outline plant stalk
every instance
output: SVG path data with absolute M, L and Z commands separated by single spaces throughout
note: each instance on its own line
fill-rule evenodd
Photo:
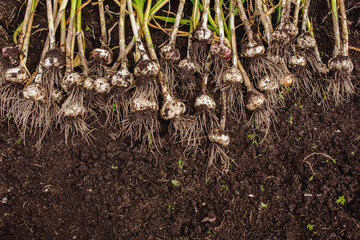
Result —
M 66 71 L 68 71 L 68 72 L 73 70 L 73 56 L 72 52 L 73 48 L 73 39 L 74 23 L 76 10 L 77 4 L 77 0 L 71 0 L 70 19 L 67 31 L 66 46 Z
M 81 64 L 83 67 L 83 72 L 85 76 L 87 76 L 89 71 L 88 63 L 86 58 L 85 56 L 83 43 L 82 28 L 82 22 L 81 17 L 82 19 L 82 14 L 81 10 L 79 10 L 82 4 L 82 0 L 77 0 L 77 7 L 78 11 L 76 15 L 76 26 L 77 30 L 76 32 L 78 47 L 78 53 L 80 57 Z
M 338 16 L 337 5 L 337 0 L 331 0 L 331 8 L 333 24 L 333 27 L 335 38 L 334 55 L 336 55 L 340 54 L 341 44 L 340 33 Z
M 184 6 L 185 4 L 185 0 L 180 0 L 176 16 L 173 27 L 172 32 L 170 36 L 169 44 L 172 45 L 174 45 L 176 40 L 177 33 L 179 28 L 181 18 L 182 18 Z
M 100 39 L 101 47 L 102 48 L 106 49 L 108 46 L 107 34 L 106 23 L 105 16 L 103 0 L 98 3 L 99 11 L 100 23 L 101 31 L 101 35 Z
M 222 6 L 220 4 L 220 0 L 215 0 L 215 10 L 217 18 L 218 23 L 219 35 L 219 43 L 222 44 L 224 43 L 225 36 L 224 29 L 224 24 L 222 16 L 222 10 L 221 12 Z
M 28 58 L 28 53 L 30 40 L 32 27 L 35 13 L 35 10 L 37 5 L 35 0 L 32 2 L 31 9 L 31 10 L 27 26 L 27 29 L 25 33 L 25 37 L 23 40 L 22 53 L 24 57 L 23 58 L 23 63 L 25 66 Z
M 300 7 L 301 3 L 301 0 L 296 0 L 295 3 L 295 7 L 293 19 L 293 23 L 296 27 L 298 25 L 299 15 L 300 10 L 301 6 Z
M 302 33 L 306 32 L 307 26 L 308 13 L 310 4 L 310 0 L 305 0 L 305 5 L 303 9 L 302 23 L 301 27 L 301 31 Z
M 54 49 L 55 47 L 55 39 L 54 22 L 53 9 L 51 0 L 46 0 L 47 16 L 48 22 L 48 26 L 49 34 L 48 32 L 49 38 L 49 45 L 50 49 Z
M 21 29 L 18 35 L 18 42 L 19 50 L 23 51 L 24 50 L 23 47 L 25 36 L 28 29 L 29 20 L 30 18 L 31 10 L 33 3 L 36 0 L 28 0 L 27 6 L 25 12 L 24 21 L 23 21 Z
M 237 4 L 239 11 L 239 15 L 242 22 L 243 22 L 246 33 L 250 42 L 253 41 L 254 41 L 254 37 L 253 32 L 251 29 L 250 23 L 247 17 L 243 4 L 241 0 L 237 0 Z
M 341 49 L 343 57 L 344 56 L 348 56 L 349 42 L 349 37 L 348 39 L 349 32 L 347 18 L 345 5 L 344 0 L 339 0 L 340 8 L 341 19 L 342 31 L 342 44 Z

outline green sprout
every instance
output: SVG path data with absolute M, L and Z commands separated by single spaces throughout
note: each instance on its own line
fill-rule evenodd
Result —
M 174 207 L 172 205 L 168 205 L 168 211 L 170 212 L 174 211 Z
M 111 168 L 111 169 L 116 170 L 118 169 L 118 166 L 116 166 L 112 165 Z
M 307 224 L 307 228 L 311 231 L 313 230 L 315 225 L 309 224 Z
M 266 208 L 268 207 L 268 205 L 262 202 L 260 203 L 261 205 L 261 207 Z
M 185 162 L 181 159 L 183 158 L 179 158 L 177 162 L 180 169 L 183 169 L 184 163 Z
M 173 185 L 173 186 L 177 187 L 181 186 L 180 185 L 179 181 L 175 179 L 176 180 L 172 180 L 171 182 Z
M 265 190 L 264 185 L 260 185 L 261 192 L 262 191 L 264 191 Z
M 345 205 L 345 201 L 346 201 L 344 196 L 339 196 L 339 198 L 335 201 L 336 203 L 341 205 Z

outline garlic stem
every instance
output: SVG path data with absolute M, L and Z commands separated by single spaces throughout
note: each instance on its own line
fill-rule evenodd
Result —
M 100 40 L 101 46 L 101 48 L 107 48 L 108 44 L 107 35 L 106 23 L 104 9 L 104 5 L 103 1 L 99 1 L 98 5 L 99 11 L 100 22 L 101 34 Z
M 303 0 L 305 1 L 305 5 L 304 7 L 302 19 L 301 32 L 304 33 L 306 32 L 307 26 L 308 13 L 310 4 L 310 0 Z
M 296 27 L 298 25 L 299 15 L 300 9 L 301 5 L 300 7 L 301 0 L 295 0 L 295 7 L 293 19 L 293 23 Z
M 50 49 L 54 49 L 55 47 L 55 38 L 54 23 L 53 8 L 51 0 L 46 0 L 47 16 L 48 22 L 48 26 L 49 34 L 48 32 L 49 38 Z
M 341 44 L 340 34 L 339 25 L 338 15 L 337 6 L 337 0 L 331 0 L 331 8 L 333 24 L 333 27 L 335 38 L 334 55 L 338 55 L 340 54 Z
M 247 17 L 243 4 L 241 0 L 237 0 L 237 4 L 239 11 L 239 15 L 242 22 L 243 22 L 246 33 L 250 42 L 253 41 L 254 41 L 253 31 L 251 29 L 250 23 Z
M 176 38 L 180 23 L 181 18 L 182 18 L 185 2 L 185 0 L 180 0 L 176 16 L 173 27 L 172 32 L 170 36 L 169 44 L 171 45 L 175 44 Z
M 222 44 L 224 43 L 225 36 L 224 31 L 224 23 L 223 21 L 221 8 L 222 8 L 220 4 L 220 0 L 215 0 L 215 10 L 217 18 L 219 31 L 219 43 Z
M 344 56 L 348 56 L 349 43 L 348 32 L 348 25 L 346 12 L 344 0 L 339 0 L 340 6 L 341 21 L 342 29 L 342 44 L 341 49 L 343 57 Z

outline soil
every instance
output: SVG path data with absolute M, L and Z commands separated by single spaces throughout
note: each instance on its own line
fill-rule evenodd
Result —
M 328 109 L 324 108 L 323 103 L 303 94 L 296 95 L 289 93 L 285 94 L 286 106 L 278 111 L 278 121 L 265 140 L 251 130 L 240 126 L 230 119 L 227 125 L 232 141 L 228 152 L 233 160 L 228 173 L 221 176 L 213 175 L 207 179 L 207 154 L 184 156 L 184 148 L 170 142 L 164 130 L 162 134 L 164 144 L 157 153 L 142 151 L 142 145 L 137 143 L 131 144 L 130 139 L 119 139 L 96 123 L 92 125 L 92 143 L 88 144 L 76 135 L 69 145 L 65 146 L 63 133 L 56 129 L 46 136 L 42 149 L 38 152 L 35 147 L 36 135 L 22 139 L 12 120 L 0 123 L 0 239 L 360 239 L 360 92 L 358 83 L 360 79 L 360 52 L 350 50 L 350 56 L 354 62 L 353 82 L 357 84 L 355 96 L 347 103 L 337 107 L 330 103 Z M 331 56 L 333 45 L 331 18 L 325 0 L 311 2 L 310 12 L 320 51 L 324 53 L 325 62 Z M 21 21 L 24 11 L 20 1 L 0 0 L 0 48 L 8 43 L 12 34 Z M 29 60 L 29 71 L 35 69 L 46 33 L 46 18 L 44 5 L 40 5 L 34 20 L 35 32 L 32 37 Z M 360 48 L 360 10 L 357 0 L 346 1 L 350 26 L 350 46 Z M 96 7 L 88 7 L 82 23 L 92 30 L 86 32 L 86 48 L 88 53 L 100 44 L 92 36 L 99 36 L 99 27 Z M 166 39 L 166 34 L 152 28 L 155 46 L 159 47 Z M 183 57 L 186 50 L 187 38 L 178 38 L 178 46 Z M 117 29 L 112 34 L 112 46 L 116 46 Z M 108 17 L 108 26 L 112 26 L 117 17 L 113 14 L 113 18 Z M 110 9 L 115 12 L 118 8 L 111 4 Z M 167 123 L 162 122 L 162 130 L 167 128 Z M 130 29 L 127 36 L 128 43 L 131 38 Z M 130 56 L 130 70 L 134 66 Z M 100 114 L 100 123 L 105 118 Z M 346 203 L 339 203 L 343 197 Z

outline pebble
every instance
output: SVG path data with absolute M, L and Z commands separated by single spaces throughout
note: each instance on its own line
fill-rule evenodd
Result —
M 104 175 L 104 179 L 108 181 L 110 181 L 112 177 L 111 173 L 109 172 L 108 172 Z

